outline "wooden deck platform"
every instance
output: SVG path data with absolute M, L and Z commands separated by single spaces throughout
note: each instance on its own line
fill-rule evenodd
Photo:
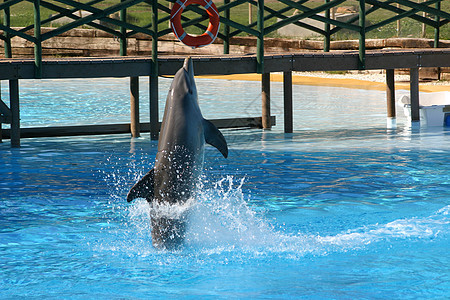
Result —
M 148 57 L 110 57 L 106 58 L 59 58 L 43 59 L 42 78 L 51 79 L 66 78 L 130 77 L 141 76 L 149 76 L 152 68 L 152 59 Z M 356 70 L 360 69 L 358 51 L 335 51 L 331 52 L 311 52 L 265 55 L 264 60 L 264 73 L 295 71 L 323 71 Z M 432 67 L 450 67 L 450 49 L 441 49 L 385 50 L 366 51 L 366 70 Z M 257 73 L 257 59 L 256 55 L 243 55 L 193 56 L 196 75 L 223 75 L 253 73 Z M 34 59 L 0 59 L 0 80 L 23 79 L 35 79 L 34 64 Z M 173 56 L 166 57 L 160 56 L 158 60 L 159 75 L 173 75 L 181 66 L 185 57 Z
M 185 57 L 174 56 L 166 57 L 162 56 L 158 58 L 157 73 L 154 69 L 154 63 L 150 57 L 69 58 L 43 59 L 41 72 L 36 73 L 35 59 L 0 59 L 0 80 L 9 80 L 10 100 L 9 108 L 0 98 L 0 142 L 1 140 L 1 122 L 11 124 L 11 128 L 8 132 L 13 147 L 20 147 L 20 125 L 19 80 L 36 79 L 36 74 L 41 74 L 42 79 L 119 77 L 130 77 L 131 109 L 131 125 L 117 123 L 116 130 L 110 126 L 103 128 L 86 126 L 67 128 L 47 127 L 43 129 L 23 129 L 24 137 L 91 134 L 95 133 L 130 132 L 139 136 L 140 128 L 139 118 L 138 76 L 150 76 L 150 131 L 153 139 L 157 138 L 159 129 L 158 102 L 158 82 L 155 72 L 160 76 L 172 76 L 182 65 Z M 335 51 L 331 52 L 311 52 L 264 55 L 264 70 L 262 78 L 262 116 L 261 123 L 264 128 L 269 128 L 274 124 L 270 114 L 270 72 L 283 72 L 284 78 L 285 132 L 292 132 L 292 71 L 326 71 L 357 70 L 361 69 L 358 51 Z M 386 75 L 388 110 L 388 117 L 395 118 L 394 69 L 410 69 L 411 101 L 412 121 L 419 121 L 419 67 L 450 67 L 450 49 L 441 49 L 379 50 L 366 52 L 365 63 L 365 70 L 386 69 Z M 259 66 L 257 54 L 253 55 L 241 55 L 193 56 L 195 75 L 222 75 L 256 73 Z M 226 121 L 231 127 L 242 126 L 252 126 L 255 122 L 254 117 L 244 122 L 240 119 Z

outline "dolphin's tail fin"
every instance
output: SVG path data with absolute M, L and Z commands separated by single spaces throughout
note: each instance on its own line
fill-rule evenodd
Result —
M 220 131 L 218 130 L 216 126 L 209 121 L 205 119 L 203 121 L 204 134 L 206 143 L 207 143 L 213 146 L 219 150 L 226 159 L 228 155 L 228 148 L 227 143 L 224 137 Z
M 149 172 L 140 180 L 132 187 L 127 196 L 127 201 L 130 202 L 135 199 L 138 198 L 146 198 L 147 200 L 148 201 L 153 198 L 154 194 L 154 169 L 153 169 Z

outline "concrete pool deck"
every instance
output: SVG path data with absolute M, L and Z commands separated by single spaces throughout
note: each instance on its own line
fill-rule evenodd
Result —
M 339 87 L 363 89 L 374 90 L 386 90 L 386 74 L 333 74 L 322 72 L 293 72 L 292 80 L 292 84 L 303 85 L 328 86 Z M 432 82 L 424 82 L 419 84 L 419 90 L 422 92 L 437 92 L 450 91 L 450 81 L 436 81 Z M 204 78 L 233 80 L 254 81 L 261 81 L 261 74 L 237 74 L 235 75 L 203 76 L 197 76 L 200 78 Z M 396 82 L 395 86 L 396 90 L 410 90 L 409 75 L 396 75 Z M 283 74 L 277 73 L 271 73 L 271 81 L 279 82 L 283 82 Z

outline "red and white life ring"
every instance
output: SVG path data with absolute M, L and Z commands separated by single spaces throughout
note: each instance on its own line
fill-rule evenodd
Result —
M 212 43 L 216 38 L 218 34 L 220 26 L 220 17 L 217 9 L 215 5 L 212 0 L 177 0 L 173 7 L 171 11 L 171 24 L 172 30 L 177 38 L 183 43 L 188 46 L 195 48 L 206 46 Z M 209 23 L 206 32 L 198 36 L 193 36 L 186 33 L 183 28 L 181 24 L 181 15 L 185 8 L 192 4 L 196 4 L 200 5 L 204 7 L 209 17 Z

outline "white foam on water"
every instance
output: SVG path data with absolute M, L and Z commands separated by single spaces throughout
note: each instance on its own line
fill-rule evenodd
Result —
M 446 206 L 431 216 L 420 218 L 413 217 L 413 218 L 400 219 L 384 224 L 377 224 L 349 230 L 343 233 L 332 236 L 318 236 L 317 238 L 319 242 L 325 246 L 327 245 L 331 246 L 332 245 L 339 246 L 343 248 L 357 248 L 366 245 L 384 240 L 393 239 L 420 239 L 433 238 L 439 235 L 450 223 L 450 219 L 446 217 L 450 206 Z
M 288 234 L 282 229 L 277 229 L 264 217 L 264 213 L 259 211 L 248 205 L 242 190 L 244 179 L 236 180 L 230 176 L 216 183 L 214 188 L 202 190 L 199 195 L 198 200 L 190 216 L 186 240 L 187 245 L 194 246 L 208 252 L 233 251 L 240 250 L 257 254 L 262 252 L 268 254 L 282 253 L 297 257 L 310 253 L 317 255 L 323 255 L 332 252 L 340 252 L 366 248 L 369 244 L 396 239 L 422 239 L 433 238 L 448 229 L 450 222 L 448 217 L 449 205 L 428 217 L 399 219 L 385 224 L 375 224 L 345 231 L 334 235 L 309 235 L 301 233 L 293 234 Z
M 184 203 L 179 204 L 163 203 L 152 203 L 150 206 L 150 214 L 152 217 L 159 218 L 178 219 L 185 218 L 192 208 L 195 202 L 195 198 L 190 198 Z

